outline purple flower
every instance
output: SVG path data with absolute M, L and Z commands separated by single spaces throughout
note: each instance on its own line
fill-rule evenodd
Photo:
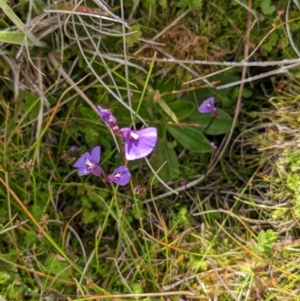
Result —
M 118 127 L 117 124 L 116 119 L 109 109 L 105 109 L 98 105 L 97 108 L 101 118 L 107 125 L 109 127 L 114 130 L 119 128 Z
M 78 174 L 81 176 L 87 175 L 91 173 L 98 177 L 101 175 L 102 171 L 101 167 L 98 166 L 100 159 L 101 150 L 100 146 L 97 146 L 92 149 L 90 153 L 88 152 L 85 153 L 75 162 L 74 167 L 78 168 Z
M 136 160 L 145 157 L 150 154 L 153 150 L 156 144 L 157 140 L 157 129 L 153 127 L 149 127 L 144 129 L 135 131 L 128 128 L 123 128 L 119 130 L 119 136 L 125 139 L 125 156 L 127 160 Z
M 127 185 L 129 183 L 131 176 L 131 175 L 127 166 L 123 165 L 115 169 L 113 173 L 108 175 L 107 178 L 108 182 L 113 182 L 118 185 L 123 186 Z
M 215 114 L 217 113 L 215 105 L 215 101 L 214 97 L 210 97 L 206 100 L 199 106 L 198 111 L 201 113 L 206 113 Z
M 217 147 L 214 142 L 210 142 L 210 145 L 214 151 L 215 149 L 216 151 Z
M 79 147 L 75 146 L 71 146 L 70 149 L 71 152 L 77 152 L 81 149 Z

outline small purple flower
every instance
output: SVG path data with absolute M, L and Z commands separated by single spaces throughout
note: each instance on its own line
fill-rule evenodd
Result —
M 187 181 L 186 180 L 182 180 L 179 182 L 181 186 L 183 186 L 187 184 Z
M 128 128 L 123 128 L 119 130 L 119 136 L 125 139 L 125 156 L 127 160 L 136 160 L 145 157 L 150 154 L 153 150 L 156 144 L 157 140 L 157 129 L 153 127 L 149 127 L 144 129 L 135 131 Z
M 109 109 L 105 109 L 98 105 L 97 108 L 101 118 L 107 125 L 109 127 L 114 130 L 118 128 L 116 119 Z
M 75 146 L 71 146 L 70 149 L 71 152 L 77 152 L 81 149 L 79 147 Z
M 100 146 L 97 146 L 92 149 L 90 153 L 88 152 L 85 153 L 75 162 L 74 167 L 78 168 L 78 173 L 80 176 L 84 176 L 89 174 L 91 173 L 98 177 L 101 175 L 102 171 L 101 167 L 98 166 L 100 159 L 101 150 Z
M 215 114 L 217 113 L 216 108 L 215 101 L 214 97 L 210 97 L 202 103 L 199 107 L 198 110 L 200 113 L 204 113 Z
M 214 151 L 215 149 L 216 151 L 217 147 L 214 142 L 210 142 L 210 145 Z
M 107 178 L 108 182 L 113 182 L 118 185 L 123 186 L 127 185 L 129 183 L 131 176 L 131 175 L 127 166 L 123 165 L 115 169 L 113 173 L 108 175 Z

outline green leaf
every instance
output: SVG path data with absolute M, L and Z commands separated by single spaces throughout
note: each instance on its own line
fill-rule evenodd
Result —
M 247 99 L 252 97 L 253 95 L 253 90 L 251 89 L 246 88 L 242 90 L 244 91 L 243 92 L 242 96 Z
M 98 145 L 99 141 L 99 131 L 93 128 L 93 127 L 89 127 L 85 129 L 85 141 L 89 146 L 90 147 L 94 147 L 92 146 Z
M 174 78 L 167 76 L 167 79 L 163 78 L 165 79 L 161 80 L 161 77 L 155 79 L 154 88 L 155 90 L 159 92 L 159 94 L 165 101 L 169 103 L 171 101 L 175 100 L 178 93 L 179 88 L 180 90 L 180 85 L 176 82 Z
M 171 125 L 167 125 L 167 129 L 168 131 L 174 138 L 176 140 L 184 147 L 187 149 L 192 151 L 204 153 L 211 152 L 212 150 L 210 143 L 207 139 L 203 134 L 201 128 L 197 128 L 188 126 L 184 126 L 181 128 L 178 126 Z
M 300 181 L 299 176 L 298 174 L 289 174 L 287 180 L 287 186 L 292 190 L 296 192 L 299 188 Z
M 174 123 L 179 124 L 179 119 L 178 121 L 177 117 L 167 103 L 162 99 L 160 99 L 158 103 L 158 104 L 165 114 L 166 114 L 171 118 Z
M 161 5 L 163 9 L 167 9 L 168 7 L 168 5 L 167 0 L 159 0 L 159 4 Z
M 29 115 L 29 119 L 32 120 L 37 117 L 39 110 L 39 105 L 40 101 L 35 96 L 30 93 L 32 92 L 25 91 L 24 96 L 24 102 L 22 106 L 22 109 L 24 113 Z
M 95 211 L 85 210 L 83 212 L 83 223 L 85 224 L 94 223 L 97 218 L 99 214 L 99 213 Z
M 44 264 L 44 271 L 51 274 L 58 274 L 62 272 L 68 265 L 66 262 L 62 261 L 59 260 L 54 257 L 48 256 L 50 257 L 47 257 L 46 261 Z
M 163 138 L 165 139 L 160 139 L 152 156 L 151 157 L 151 163 L 154 169 L 157 171 L 159 170 L 158 174 L 161 179 L 167 183 L 168 182 L 177 175 L 179 169 L 179 165 L 177 155 L 174 150 L 174 149 L 168 147 L 167 139 Z M 154 180 L 154 185 L 158 184 L 158 180 Z M 152 178 L 149 180 L 152 181 Z
M 194 11 L 199 11 L 202 7 L 202 0 L 177 0 L 179 1 L 175 1 L 176 5 L 176 7 L 181 8 L 181 10 L 185 10 L 189 8 L 190 8 Z
M 277 47 L 278 40 L 278 36 L 275 32 L 273 33 L 269 36 L 269 37 L 267 41 L 267 43 L 265 43 L 262 47 L 262 49 L 268 53 L 270 53 L 273 49 Z
M 39 13 L 42 13 L 43 11 L 47 6 L 47 4 L 42 0 L 35 0 L 34 4 L 36 9 Z M 26 2 L 25 0 L 25 4 L 27 4 Z
M 23 237 L 26 242 L 27 243 L 32 245 L 37 242 L 39 238 L 38 238 L 37 234 L 31 231 L 23 231 L 26 233 L 23 233 Z M 37 219 L 41 217 L 43 215 L 40 215 L 35 217 L 37 217 Z
M 183 100 L 179 100 L 169 104 L 170 109 L 172 110 L 179 120 L 183 120 L 190 116 L 195 109 L 195 105 L 192 103 L 188 101 Z
M 158 138 L 161 139 L 165 137 L 166 133 L 166 128 L 164 124 L 156 124 L 155 127 L 157 128 L 158 132 Z
M 260 5 L 263 15 L 272 15 L 276 9 L 277 8 L 273 5 L 271 5 L 271 1 L 269 0 L 263 0 Z
M 140 25 L 136 24 L 131 27 L 131 33 L 128 35 L 126 35 L 126 43 L 128 46 L 132 46 L 136 43 L 138 38 L 141 37 L 142 33 L 141 32 Z
M 259 245 L 259 250 L 264 253 L 271 253 L 272 251 L 272 246 L 277 240 L 279 235 L 278 232 L 274 232 L 273 230 L 269 229 L 266 232 L 263 230 L 259 232 L 257 240 Z
M 119 126 L 129 126 L 131 122 L 131 118 L 130 113 L 128 109 L 119 104 L 117 108 L 113 108 L 112 112 L 118 121 Z M 144 105 L 142 104 L 141 106 L 138 114 L 144 119 L 147 120 L 149 120 L 149 115 L 146 104 Z M 136 110 L 138 106 L 138 102 L 136 102 L 132 104 L 132 107 L 134 111 Z M 135 120 L 138 121 L 138 119 Z
M 214 135 L 219 135 L 227 133 L 230 129 L 232 125 L 232 117 L 227 113 L 218 107 L 217 110 L 220 114 L 220 118 L 219 119 L 214 116 L 215 115 L 209 114 L 200 114 L 199 112 L 195 112 L 188 118 L 188 122 L 194 124 L 194 126 L 198 125 L 201 126 L 201 132 L 205 132 L 206 133 L 204 134 L 216 136 Z
M 43 212 L 42 203 L 41 205 L 39 204 L 33 204 L 30 209 L 31 212 L 34 217 L 39 218 L 42 216 L 43 216 Z
M 84 106 L 80 107 L 80 110 L 83 116 L 83 118 L 96 124 L 101 124 L 101 120 L 99 115 L 93 110 L 91 108 L 83 107 Z

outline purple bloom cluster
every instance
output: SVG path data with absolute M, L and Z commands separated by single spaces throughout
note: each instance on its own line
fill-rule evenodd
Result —
M 97 108 L 100 116 L 107 126 L 113 130 L 120 138 L 124 139 L 124 150 L 126 161 L 135 160 L 146 157 L 148 155 L 153 151 L 157 141 L 157 129 L 153 127 L 149 127 L 141 130 L 133 130 L 127 127 L 119 129 L 116 119 L 110 110 L 98 106 Z M 99 164 L 100 162 L 101 150 L 100 146 L 96 146 L 89 152 L 84 153 L 75 163 L 74 167 L 78 168 L 78 174 L 81 176 L 92 174 L 98 177 L 103 176 L 103 171 Z M 112 182 L 121 186 L 125 186 L 129 183 L 131 176 L 129 169 L 126 165 L 123 165 L 115 169 L 113 173 L 108 175 L 106 179 L 108 182 Z
M 132 130 L 131 128 L 125 127 L 120 129 L 118 125 L 115 117 L 109 109 L 105 109 L 100 106 L 97 106 L 98 111 L 101 118 L 108 127 L 119 137 L 124 140 L 124 153 L 127 161 L 136 160 L 147 156 L 154 150 L 157 140 L 157 129 L 153 127 L 149 127 L 141 130 Z M 122 165 L 115 169 L 113 173 L 109 174 L 105 178 L 102 168 L 99 166 L 101 154 L 101 146 L 96 146 L 90 152 L 86 152 L 75 162 L 74 167 L 78 169 L 78 174 L 81 176 L 92 174 L 98 177 L 104 177 L 107 182 L 116 184 L 121 186 L 125 186 L 129 183 L 131 176 L 129 169 L 126 165 Z M 214 96 L 207 99 L 199 106 L 198 111 L 205 114 L 212 114 L 219 118 L 219 114 L 217 111 Z M 212 141 L 211 146 L 214 151 L 217 148 Z M 71 151 L 78 151 L 77 147 L 72 147 Z
M 81 176 L 92 174 L 98 177 L 103 176 L 103 169 L 99 166 L 101 154 L 101 150 L 100 146 L 96 146 L 89 152 L 84 153 L 79 159 L 75 162 L 74 167 L 78 168 L 78 174 Z M 116 169 L 113 173 L 107 176 L 107 182 L 113 182 L 121 186 L 127 185 L 130 180 L 131 175 L 126 165 L 122 165 Z
M 152 152 L 156 144 L 157 140 L 157 129 L 154 127 L 149 127 L 145 129 L 139 130 L 133 130 L 127 127 L 119 129 L 115 118 L 109 109 L 104 109 L 100 106 L 97 106 L 98 111 L 100 116 L 107 126 L 111 128 L 120 138 L 124 139 L 124 146 L 125 156 L 126 160 L 130 161 L 135 160 L 146 157 L 148 155 Z

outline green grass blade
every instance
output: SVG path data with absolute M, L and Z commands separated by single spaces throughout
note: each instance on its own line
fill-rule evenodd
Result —
M 141 96 L 139 102 L 138 106 L 134 115 L 132 119 L 131 126 L 135 123 L 135 120 L 138 114 L 147 89 L 151 76 L 154 66 L 154 65 L 156 58 L 156 52 L 155 52 L 152 60 L 148 74 L 145 82 Z
M 28 32 L 27 33 L 26 27 L 24 24 L 9 6 L 7 5 L 6 0 L 0 0 L 0 7 L 8 18 L 15 24 L 24 35 L 25 36 L 27 36 L 34 46 L 43 47 L 47 45 L 45 43 L 38 40 L 32 33 Z
M 0 42 L 12 44 L 23 45 L 24 43 L 24 39 L 26 39 L 26 37 L 24 33 L 20 32 L 14 32 L 0 31 Z M 33 45 L 32 41 L 28 39 L 27 44 L 29 46 L 33 46 Z

